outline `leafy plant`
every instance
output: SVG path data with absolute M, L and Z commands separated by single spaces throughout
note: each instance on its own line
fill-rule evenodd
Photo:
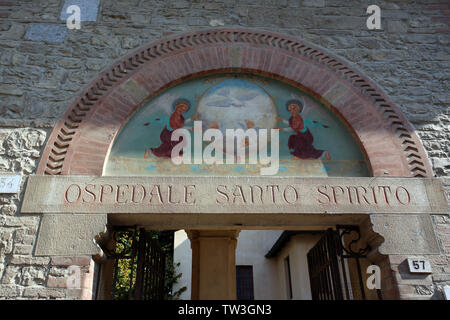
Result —
M 139 234 L 133 237 L 134 231 L 120 231 L 117 235 L 116 248 L 115 253 L 117 258 L 116 265 L 116 270 L 115 281 L 113 291 L 113 299 L 118 300 L 127 300 L 134 297 L 134 290 L 136 285 L 137 259 L 136 249 L 139 242 Z M 176 269 L 180 266 L 180 263 L 173 264 L 173 233 L 168 237 L 166 232 L 164 237 L 161 232 L 155 231 L 146 231 L 151 238 L 158 243 L 165 255 L 164 300 L 175 300 L 179 299 L 180 295 L 188 289 L 185 286 L 173 292 L 173 286 L 178 282 L 182 275 L 181 273 L 177 273 Z

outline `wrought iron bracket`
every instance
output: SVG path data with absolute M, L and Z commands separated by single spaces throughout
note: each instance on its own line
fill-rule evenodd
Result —
M 339 234 L 341 242 L 342 250 L 351 258 L 362 258 L 366 257 L 367 253 L 371 251 L 371 247 L 372 246 L 368 245 L 364 248 L 356 249 L 358 250 L 352 248 L 358 243 L 361 238 L 360 230 L 358 226 L 352 225 L 337 225 L 336 228 Z M 353 238 L 346 246 L 345 244 L 344 237 L 347 235 L 356 235 L 356 238 Z

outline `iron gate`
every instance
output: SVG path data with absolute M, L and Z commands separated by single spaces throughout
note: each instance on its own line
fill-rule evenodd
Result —
M 355 259 L 360 292 L 362 300 L 366 299 L 360 261 L 361 258 L 366 258 L 366 254 L 371 250 L 369 246 L 355 251 L 352 247 L 359 241 L 360 237 L 359 228 L 355 226 L 337 226 L 336 230 L 328 229 L 324 235 L 312 249 L 308 252 L 307 257 L 312 297 L 313 300 L 348 300 L 352 299 L 352 289 L 349 283 L 347 259 Z M 352 233 L 356 233 L 357 237 L 345 244 L 343 237 Z M 378 299 L 382 299 L 380 290 L 377 290 Z
M 115 245 L 116 243 L 114 252 L 109 252 L 109 257 L 115 259 L 114 268 L 114 275 L 112 289 L 112 299 L 147 300 L 162 300 L 165 296 L 165 279 L 166 255 L 163 249 L 159 245 L 157 240 L 153 239 L 150 233 L 144 229 L 137 230 L 119 229 L 114 231 Z

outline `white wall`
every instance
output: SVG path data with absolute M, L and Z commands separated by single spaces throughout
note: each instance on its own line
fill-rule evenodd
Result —
M 275 259 L 277 260 L 279 284 L 281 293 L 281 299 L 288 299 L 284 260 L 289 255 L 291 275 L 292 295 L 293 300 L 311 300 L 311 294 L 309 277 L 307 259 L 307 253 L 317 242 L 321 236 L 319 235 L 294 235 L 279 253 Z
M 192 252 L 189 240 L 185 231 L 180 229 L 179 231 L 175 232 L 174 241 L 174 263 L 180 262 L 180 266 L 176 268 L 176 273 L 182 273 L 182 276 L 174 286 L 174 292 L 186 285 L 187 289 L 180 297 L 180 299 L 185 300 L 189 300 L 191 297 L 191 283 L 192 261 Z
M 316 243 L 320 239 L 320 235 L 298 235 L 291 237 L 291 239 L 279 253 L 275 258 L 266 259 L 265 255 L 281 235 L 282 231 L 274 230 L 244 230 L 239 233 L 236 255 L 236 265 L 253 265 L 254 287 L 254 295 L 255 299 L 260 300 L 271 299 L 275 300 L 282 299 L 287 299 L 287 295 L 285 279 L 284 258 L 289 255 L 290 259 L 293 299 L 311 299 L 310 287 L 306 254 Z M 178 267 L 177 272 L 181 272 L 182 276 L 174 287 L 175 291 L 184 286 L 189 289 L 182 294 L 181 299 L 190 300 L 191 280 L 191 270 L 192 260 L 190 242 L 184 230 L 180 230 L 175 233 L 174 248 L 174 261 L 182 264 Z
M 274 259 L 268 259 L 264 257 L 282 233 L 282 231 L 264 230 L 244 230 L 239 234 L 236 258 L 236 265 L 253 265 L 254 289 L 254 298 L 257 300 L 274 299 L 272 300 L 280 299 L 280 291 L 277 267 L 277 261 Z

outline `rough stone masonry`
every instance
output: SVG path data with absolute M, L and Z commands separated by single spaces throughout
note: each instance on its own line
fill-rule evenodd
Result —
M 400 108 L 421 138 L 431 160 L 435 175 L 442 178 L 449 192 L 450 147 L 449 80 L 450 54 L 449 4 L 446 0 L 376 1 L 382 11 L 382 31 L 369 31 L 366 27 L 366 8 L 374 1 L 308 0 L 270 0 L 190 1 L 182 0 L 166 1 L 120 0 L 76 1 L 82 8 L 82 30 L 68 30 L 65 26 L 65 9 L 70 1 L 44 0 L 35 1 L 27 0 L 8 1 L 0 0 L 0 173 L 34 174 L 35 170 L 48 134 L 75 97 L 98 73 L 116 60 L 140 46 L 172 34 L 217 26 L 253 28 L 279 32 L 310 41 L 349 61 L 380 85 Z M 12 196 L 0 195 L 0 299 L 46 299 L 83 298 L 82 291 L 66 290 L 64 276 L 67 266 L 75 264 L 87 267 L 89 258 L 38 257 L 32 256 L 41 216 L 20 214 L 19 210 L 23 192 Z M 450 220 L 447 215 L 433 216 L 433 227 L 438 237 L 440 254 L 429 256 L 434 271 L 433 275 L 419 279 L 405 279 L 404 256 L 398 256 L 398 280 L 402 297 L 408 298 L 441 299 L 440 288 L 450 282 Z

